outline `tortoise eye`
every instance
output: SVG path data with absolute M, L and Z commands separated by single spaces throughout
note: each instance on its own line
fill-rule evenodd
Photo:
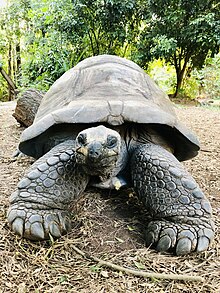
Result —
M 77 140 L 80 145 L 85 145 L 87 141 L 86 134 L 81 133 L 81 134 L 78 135 Z
M 116 137 L 114 136 L 108 135 L 107 140 L 107 146 L 108 148 L 112 148 L 116 146 L 117 145 L 117 141 L 118 141 Z

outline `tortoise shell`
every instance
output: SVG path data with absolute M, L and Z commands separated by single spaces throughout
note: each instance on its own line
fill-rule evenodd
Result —
M 32 147 L 34 143 L 37 144 L 42 136 L 51 126 L 56 133 L 56 125 L 63 124 L 74 124 L 76 128 L 78 124 L 86 124 L 88 128 L 94 123 L 104 123 L 114 126 L 126 123 L 151 124 L 156 125 L 162 129 L 166 129 L 167 135 L 175 147 L 174 154 L 179 160 L 185 160 L 193 157 L 198 153 L 199 147 L 199 142 L 193 133 L 179 122 L 176 115 L 171 102 L 168 97 L 142 69 L 135 63 L 124 58 L 111 55 L 101 55 L 93 57 L 87 58 L 65 73 L 54 83 L 44 97 L 39 107 L 33 124 L 25 130 L 22 134 L 19 147 L 21 151 L 36 158 L 35 152 Z

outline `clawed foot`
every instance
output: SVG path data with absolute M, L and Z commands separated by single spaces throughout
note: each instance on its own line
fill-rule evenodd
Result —
M 18 235 L 32 240 L 40 240 L 49 239 L 51 234 L 52 237 L 58 238 L 62 235 L 67 233 L 71 228 L 71 223 L 70 216 L 69 212 L 57 209 L 51 210 L 50 209 L 46 210 L 34 210 L 30 208 L 19 206 L 19 208 L 16 204 L 11 206 L 8 215 L 8 221 L 11 226 L 12 230 Z
M 191 252 L 201 252 L 207 249 L 214 236 L 214 226 L 211 220 L 207 223 L 202 222 L 198 218 L 198 222 L 196 225 L 182 224 L 175 223 L 170 221 L 164 220 L 153 221 L 149 223 L 146 232 L 146 245 L 148 246 L 152 244 L 156 246 L 156 250 L 161 251 L 175 250 L 177 255 L 183 255 L 188 254 Z

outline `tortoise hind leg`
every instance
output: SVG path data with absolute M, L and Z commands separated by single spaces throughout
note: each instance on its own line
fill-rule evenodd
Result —
M 131 174 L 134 187 L 140 198 L 149 210 L 153 220 L 147 225 L 146 236 L 147 245 L 151 244 L 156 245 L 156 249 L 160 251 L 167 251 L 171 249 L 175 250 L 177 255 L 187 254 L 193 251 L 200 252 L 206 250 L 214 236 L 214 225 L 211 216 L 212 213 L 210 204 L 194 180 L 190 175 L 183 167 L 181 163 L 170 153 L 159 146 L 150 143 L 139 147 L 135 150 L 131 160 Z
M 69 140 L 56 146 L 46 154 L 35 162 L 30 168 L 23 179 L 18 183 L 18 189 L 12 195 L 10 201 L 11 204 L 8 213 L 8 221 L 13 231 L 20 236 L 31 239 L 36 240 L 48 239 L 50 234 L 55 237 L 59 237 L 67 232 L 71 227 L 70 214 L 71 216 L 71 208 L 74 201 L 84 190 L 88 182 L 88 176 L 78 170 L 75 160 L 75 153 L 73 150 L 73 141 Z

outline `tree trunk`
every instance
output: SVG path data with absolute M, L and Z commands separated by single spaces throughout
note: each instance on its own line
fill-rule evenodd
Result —
M 173 95 L 173 98 L 176 98 L 181 88 L 184 75 L 184 73 L 183 69 L 181 70 L 176 70 L 176 84 L 175 91 Z
M 21 61 L 20 52 L 20 43 L 18 39 L 15 47 L 14 67 L 14 76 L 15 84 L 17 85 L 19 80 L 20 74 Z
M 181 88 L 184 76 L 187 66 L 189 60 L 189 56 L 188 55 L 184 58 L 184 62 L 182 66 L 181 65 L 182 61 L 180 57 L 179 60 L 175 54 L 174 61 L 174 62 L 176 73 L 176 85 L 174 94 L 170 97 L 175 98 L 176 98 Z
M 16 45 L 16 61 L 17 65 L 16 63 L 18 75 L 20 72 L 21 62 L 20 47 L 20 43 L 18 40 L 18 43 Z
M 38 90 L 34 89 L 30 89 L 26 91 L 19 97 L 15 110 L 15 111 L 12 115 L 21 125 L 26 127 L 30 126 L 33 122 L 37 111 L 43 97 L 44 93 Z
M 8 55 L 8 75 L 11 79 L 12 69 L 12 47 L 11 42 L 9 39 Z M 10 85 L 9 84 L 8 91 L 8 99 L 10 102 L 13 98 L 13 91 Z

